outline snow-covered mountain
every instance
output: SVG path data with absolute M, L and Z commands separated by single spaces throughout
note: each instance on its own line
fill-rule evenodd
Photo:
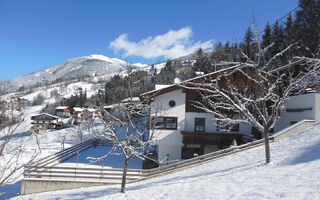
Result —
M 8 81 L 8 90 L 16 90 L 21 86 L 28 87 L 40 83 L 52 82 L 58 79 L 62 80 L 84 76 L 92 76 L 107 75 L 121 72 L 125 70 L 127 66 L 126 62 L 120 59 L 116 58 L 111 58 L 101 55 L 92 55 L 88 56 L 73 58 L 61 63 L 33 73 L 19 77 L 13 79 Z M 148 66 L 144 64 L 139 63 L 129 65 L 134 68 L 140 68 Z

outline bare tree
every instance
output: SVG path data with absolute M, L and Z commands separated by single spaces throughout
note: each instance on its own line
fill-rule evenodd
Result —
M 189 82 L 186 82 L 181 86 L 190 89 L 197 90 L 201 100 L 193 101 L 193 106 L 206 112 L 212 114 L 217 121 L 217 125 L 227 130 L 234 125 L 242 123 L 249 124 L 263 134 L 265 142 L 266 163 L 270 163 L 269 131 L 274 127 L 286 100 L 290 98 L 290 95 L 304 93 L 308 87 L 310 87 L 318 77 L 320 65 L 320 60 L 301 57 L 295 58 L 289 63 L 283 66 L 279 66 L 278 62 L 274 62 L 292 47 L 292 45 L 287 47 L 283 51 L 278 53 L 268 60 L 265 59 L 265 55 L 270 46 L 263 49 L 260 43 L 259 34 L 254 25 L 256 33 L 256 43 L 258 50 L 253 59 L 240 51 L 245 62 L 227 63 L 222 63 L 222 65 L 230 65 L 229 68 L 220 71 Z
M 103 126 L 102 130 L 98 131 L 92 131 L 95 137 L 108 140 L 113 142 L 113 148 L 104 156 L 100 158 L 88 158 L 95 161 L 102 160 L 107 156 L 112 154 L 117 155 L 123 156 L 125 160 L 124 164 L 122 180 L 121 188 L 121 192 L 125 193 L 126 180 L 127 172 L 129 164 L 130 159 L 134 157 L 144 160 L 146 159 L 144 152 L 145 149 L 153 144 L 153 143 L 146 138 L 149 131 L 149 126 L 150 108 L 148 104 L 136 103 L 131 101 L 124 104 L 119 104 L 114 107 L 111 111 L 102 110 L 104 117 L 102 121 Z M 115 150 L 120 149 L 121 153 L 116 153 Z
M 0 186 L 5 184 L 14 182 L 20 177 L 22 168 L 27 164 L 31 162 L 36 158 L 37 154 L 37 149 L 30 151 L 26 152 L 25 149 L 27 142 L 27 138 L 20 134 L 20 128 L 23 121 L 23 107 L 19 110 L 16 109 L 18 103 L 14 101 L 9 102 L 5 101 L 1 101 L 0 104 Z
M 67 133 L 68 132 L 62 132 L 58 134 L 57 141 L 61 143 L 62 150 L 66 149 L 65 148 L 65 144 Z
M 4 80 L 3 82 L 0 78 L 0 95 L 2 95 L 6 93 L 6 88 L 7 90 L 6 86 L 7 84 Z

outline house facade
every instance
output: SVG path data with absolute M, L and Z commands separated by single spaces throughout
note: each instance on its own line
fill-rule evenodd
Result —
M 304 119 L 315 120 L 316 123 L 320 123 L 320 91 L 318 90 L 314 90 L 314 91 L 304 94 L 291 96 L 290 99 L 285 102 L 285 107 L 282 111 L 280 117 L 277 122 L 275 126 L 275 132 L 277 132 L 284 129 L 289 126 L 294 124 Z
M 59 106 L 55 108 L 55 114 L 60 117 L 71 117 L 73 112 L 73 108 L 71 108 L 67 106 Z
M 175 160 L 190 158 L 196 155 L 200 155 L 230 147 L 231 145 L 244 143 L 255 138 L 259 140 L 262 136 L 258 134 L 256 130 L 247 124 L 240 124 L 232 127 L 230 131 L 223 131 L 218 125 L 219 121 L 215 120 L 213 115 L 194 108 L 191 103 L 196 97 L 196 90 L 191 90 L 183 88 L 178 85 L 172 85 L 142 94 L 142 98 L 148 96 L 151 100 L 151 118 L 153 118 L 150 131 L 151 139 L 155 141 L 159 164 L 165 164 Z M 280 118 L 274 128 L 270 133 L 271 135 L 295 123 L 304 119 L 310 119 L 320 123 L 320 93 L 314 92 L 301 95 L 292 96 L 285 104 L 285 108 L 281 113 Z
M 218 129 L 217 123 L 212 115 L 201 111 L 192 109 L 189 101 L 193 95 L 192 91 L 188 91 L 175 85 L 163 89 L 162 88 L 158 94 L 153 95 L 153 100 L 151 104 L 151 118 L 154 118 L 153 122 L 153 134 L 150 133 L 152 139 L 156 141 L 156 149 L 160 163 L 166 163 L 167 161 L 178 160 L 185 158 L 192 158 L 195 154 L 200 155 L 228 147 L 233 143 L 241 144 L 245 138 L 250 138 L 247 136 L 251 134 L 251 127 L 246 124 L 240 124 L 229 132 Z
M 57 116 L 46 113 L 42 113 L 40 114 L 36 114 L 31 116 L 31 121 L 32 127 L 31 129 L 35 132 L 39 132 L 44 131 L 50 128 L 56 128 L 60 126 L 62 126 L 62 120 Z

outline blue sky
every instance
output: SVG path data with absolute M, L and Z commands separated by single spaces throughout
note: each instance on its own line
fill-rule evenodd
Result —
M 0 78 L 4 80 L 23 75 L 60 63 L 67 59 L 94 54 L 100 54 L 110 57 L 122 58 L 126 56 L 129 62 L 153 63 L 194 51 L 198 47 L 210 47 L 214 41 L 231 42 L 241 41 L 246 30 L 252 21 L 253 12 L 259 28 L 262 30 L 267 21 L 272 23 L 296 7 L 298 2 L 294 0 L 180 0 L 90 0 L 0 0 L 0 67 L 1 71 Z

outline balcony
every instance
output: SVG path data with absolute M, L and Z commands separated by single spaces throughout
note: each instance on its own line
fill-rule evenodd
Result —
M 242 138 L 245 134 L 237 133 L 203 133 L 191 132 L 187 132 L 181 131 L 181 132 L 183 136 L 183 143 L 186 144 L 202 144 L 221 145 L 230 145 L 234 139 L 237 141 L 237 144 L 241 144 L 243 143 Z

